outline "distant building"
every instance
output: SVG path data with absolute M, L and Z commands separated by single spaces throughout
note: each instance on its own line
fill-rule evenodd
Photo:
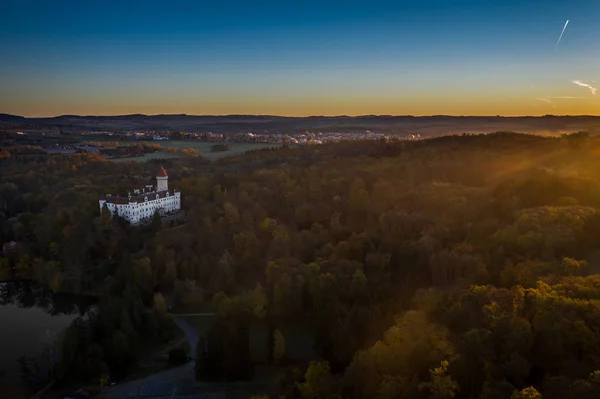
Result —
M 3 243 L 2 250 L 2 255 L 5 256 L 18 251 L 18 244 L 14 241 L 9 241 L 11 242 L 7 242 Z
M 168 213 L 175 212 L 181 210 L 181 196 L 179 190 L 169 191 L 168 186 L 168 174 L 162 166 L 156 176 L 156 186 L 149 185 L 141 189 L 135 189 L 132 196 L 130 192 L 126 197 L 107 195 L 98 201 L 101 213 L 105 205 L 113 217 L 116 215 L 125 219 L 132 224 L 137 224 L 153 217 L 157 210 L 161 215 Z

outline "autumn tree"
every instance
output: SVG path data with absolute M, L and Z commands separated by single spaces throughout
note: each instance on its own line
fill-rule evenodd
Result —
M 542 399 L 542 395 L 533 387 L 528 387 L 526 388 L 525 388 L 520 391 L 516 391 L 511 395 L 511 399 Z
M 455 397 L 456 393 L 459 389 L 459 385 L 448 374 L 448 368 L 449 362 L 445 360 L 440 363 L 440 366 L 430 370 L 430 376 L 431 380 L 420 384 L 418 389 L 422 390 L 429 391 L 429 399 L 451 399 Z

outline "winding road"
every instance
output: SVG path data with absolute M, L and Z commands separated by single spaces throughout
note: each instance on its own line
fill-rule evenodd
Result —
M 214 313 L 198 313 L 196 314 L 181 314 L 175 315 L 174 321 L 178 327 L 182 330 L 189 345 L 190 349 L 190 361 L 184 365 L 147 376 L 137 380 L 127 382 L 106 388 L 103 398 L 108 399 L 125 399 L 128 392 L 132 389 L 149 382 L 181 381 L 182 380 L 195 380 L 194 370 L 196 351 L 198 339 L 198 332 L 182 317 L 205 316 L 212 316 Z
M 196 350 L 197 352 L 198 335 L 197 331 L 184 319 L 179 317 L 184 315 L 179 315 L 173 320 L 176 324 L 183 332 L 188 342 L 190 349 L 190 362 L 187 363 L 193 369 L 195 364 Z

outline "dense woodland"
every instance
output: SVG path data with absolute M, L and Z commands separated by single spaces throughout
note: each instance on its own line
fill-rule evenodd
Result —
M 269 360 L 287 370 L 269 395 L 290 398 L 557 398 L 595 398 L 600 396 L 600 276 L 600 163 L 600 140 L 582 133 L 556 138 L 498 133 L 487 135 L 452 136 L 414 142 L 359 142 L 259 151 L 222 159 L 211 165 L 190 158 L 164 161 L 171 187 L 181 189 L 187 225 L 163 229 L 158 219 L 145 228 L 134 228 L 99 211 L 97 200 L 102 193 L 121 193 L 149 182 L 158 164 L 111 163 L 90 155 L 52 156 L 10 154 L 0 159 L 0 242 L 18 242 L 18 249 L 0 258 L 1 279 L 34 279 L 54 290 L 99 294 L 99 309 L 87 320 L 77 320 L 65 335 L 57 377 L 64 379 L 92 380 L 103 374 L 124 375 L 145 345 L 167 340 L 173 333 L 165 301 L 184 306 L 209 301 L 220 317 L 199 354 L 198 373 L 201 378 L 224 379 L 248 378 L 252 375 L 246 336 L 249 326 L 262 321 L 273 331 L 273 346 Z M 287 354 L 281 328 L 294 324 L 312 329 L 316 356 L 311 363 L 294 362 Z

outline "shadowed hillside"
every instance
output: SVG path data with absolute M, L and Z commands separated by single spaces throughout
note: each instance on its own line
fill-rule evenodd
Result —
M 503 117 L 485 117 L 425 116 L 421 117 L 409 116 L 333 116 L 289 117 L 250 115 L 204 116 L 182 115 L 145 115 L 141 114 L 114 116 L 87 116 L 67 115 L 45 118 L 26 118 L 0 113 L 0 129 L 42 129 L 50 126 L 64 130 L 107 130 L 111 131 L 128 130 L 183 130 L 196 132 L 235 133 L 255 132 L 286 133 L 302 132 L 308 130 L 326 132 L 356 132 L 368 130 L 376 132 L 402 135 L 415 134 L 426 136 L 466 133 L 484 133 L 496 131 L 516 131 L 526 133 L 553 135 L 585 130 L 593 134 L 600 133 L 600 117 L 586 116 Z

